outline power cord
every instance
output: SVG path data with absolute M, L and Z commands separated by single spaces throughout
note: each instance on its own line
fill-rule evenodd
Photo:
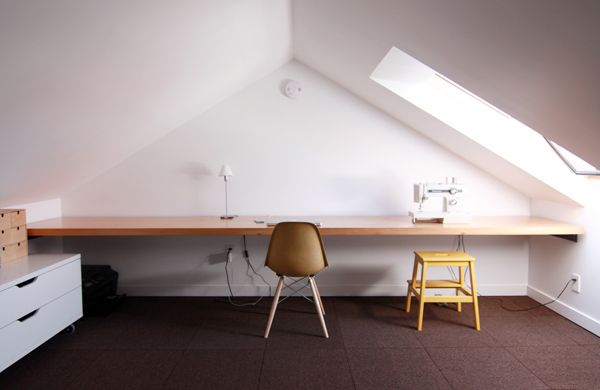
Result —
M 561 297 L 568 287 L 572 283 L 576 282 L 576 279 L 572 278 L 567 281 L 567 282 L 559 294 L 552 300 L 548 302 L 544 303 L 540 303 L 534 306 L 527 308 L 518 308 L 520 309 L 509 308 L 504 305 L 504 301 L 500 298 L 501 308 L 507 311 L 515 312 L 519 312 L 530 311 L 536 309 L 540 307 L 547 306 L 557 301 Z M 461 250 L 466 253 L 466 248 L 464 239 L 464 235 L 460 234 L 462 235 L 458 235 L 458 242 L 456 247 L 456 251 Z M 452 267 L 448 267 L 450 273 L 455 280 L 456 276 Z M 465 268 L 464 280 L 467 280 L 467 274 L 469 267 Z M 480 297 L 482 296 L 478 291 L 477 296 Z
M 464 238 L 464 234 L 459 234 L 461 235 L 457 235 L 457 240 L 458 239 L 455 251 L 461 251 L 466 253 L 467 252 Z M 459 279 L 456 274 L 454 270 L 451 266 L 447 266 L 447 268 L 451 276 L 454 280 L 458 280 Z M 464 272 L 463 279 L 466 283 L 469 270 L 469 266 L 466 266 Z M 476 296 L 480 297 L 482 296 L 478 291 Z M 471 289 L 471 285 L 467 285 L 470 289 Z
M 268 286 L 269 292 L 269 296 L 272 296 L 272 287 L 265 279 L 261 274 L 256 271 L 252 264 L 250 260 L 249 253 L 247 249 L 247 242 L 246 235 L 243 235 L 243 254 L 246 262 L 248 266 L 256 276 L 257 276 Z
M 265 296 L 261 296 L 257 299 L 255 301 L 242 303 L 233 301 L 236 297 L 235 296 L 232 289 L 229 272 L 229 266 L 231 255 L 233 248 L 228 248 L 227 253 L 227 258 L 225 264 L 225 270 L 227 283 L 229 292 L 228 301 L 231 305 L 239 307 L 250 306 L 254 306 L 258 304 Z M 258 273 L 253 266 L 250 260 L 249 253 L 247 249 L 247 244 L 246 237 L 244 234 L 243 239 L 243 256 L 248 266 L 252 271 L 255 275 L 262 279 L 264 283 L 268 285 L 269 291 L 269 296 L 273 295 L 272 294 L 272 288 L 270 284 L 265 280 L 263 276 Z
M 550 301 L 546 303 L 541 303 L 536 305 L 529 308 L 524 308 L 516 309 L 505 307 L 504 304 L 503 300 L 501 298 L 499 299 L 501 303 L 501 308 L 507 311 L 515 312 L 519 312 L 530 311 L 538 308 L 543 306 L 547 306 L 557 301 L 562 295 L 570 284 L 575 283 L 577 279 L 571 278 L 565 285 L 557 297 Z
M 460 251 L 462 246 L 462 252 L 466 252 L 464 241 L 464 234 L 463 236 L 462 234 L 457 236 L 458 240 L 457 245 L 455 249 L 455 251 Z M 447 266 L 447 268 L 453 280 L 458 280 L 458 278 L 454 270 L 451 266 Z M 468 268 L 469 267 L 465 268 L 465 274 L 464 276 L 466 281 L 467 270 L 468 272 Z

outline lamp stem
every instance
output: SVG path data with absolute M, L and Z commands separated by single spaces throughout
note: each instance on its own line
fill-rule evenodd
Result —
M 225 200 L 226 212 L 225 217 L 228 218 L 229 218 L 228 209 L 228 183 L 227 176 L 224 176 L 225 186 Z

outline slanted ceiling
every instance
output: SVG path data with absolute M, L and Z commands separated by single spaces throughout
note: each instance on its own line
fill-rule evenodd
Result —
M 73 187 L 100 174 L 220 101 L 291 60 L 290 2 L 283 0 L 204 0 L 200 1 L 126 0 L 54 0 L 9 0 L 0 2 L 0 167 L 0 205 L 35 201 L 58 197 Z
M 523 170 L 468 139 L 370 80 L 369 76 L 391 47 L 397 47 L 539 132 L 600 167 L 600 109 L 600 27 L 600 3 L 592 0 L 572 2 L 557 0 L 452 0 L 397 1 L 391 0 L 303 0 L 293 2 L 294 48 L 295 57 L 363 98 L 531 197 L 567 202 L 572 200 Z
M 0 154 L 0 204 L 22 203 L 59 197 L 73 187 L 95 177 L 216 104 L 295 57 L 366 100 L 452 150 L 531 197 L 565 200 L 537 179 L 468 140 L 406 102 L 399 104 L 397 98 L 369 79 L 371 72 L 392 46 L 400 48 L 540 132 L 599 166 L 600 80 L 600 41 L 599 36 L 600 4 L 593 0 L 564 1 L 560 0 L 422 0 L 228 0 L 174 1 L 147 0 L 69 1 L 12 0 L 0 2 L 0 131 L 2 150 Z

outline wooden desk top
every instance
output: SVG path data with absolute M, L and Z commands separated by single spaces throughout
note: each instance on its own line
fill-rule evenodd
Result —
M 52 236 L 180 236 L 203 235 L 270 235 L 273 227 L 253 222 L 259 217 L 243 216 L 230 220 L 222 220 L 217 216 L 190 216 L 188 217 L 68 217 L 51 219 L 28 224 L 28 233 L 29 237 Z M 585 233 L 583 227 L 537 217 L 521 216 L 487 217 L 473 217 L 472 222 L 468 224 L 447 224 L 425 223 L 412 224 L 410 217 L 396 216 L 398 217 L 312 217 L 311 220 L 318 220 L 321 224 L 320 230 L 323 235 L 347 236 L 358 235 L 530 235 L 551 235 L 574 236 Z M 300 220 L 304 217 L 294 217 Z

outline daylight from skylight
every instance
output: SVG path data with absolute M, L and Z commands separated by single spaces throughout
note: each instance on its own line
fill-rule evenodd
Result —
M 392 47 L 370 76 L 371 79 L 489 150 L 555 188 L 564 187 L 571 184 L 574 176 L 572 172 L 557 155 L 542 135 L 480 98 L 398 48 Z

